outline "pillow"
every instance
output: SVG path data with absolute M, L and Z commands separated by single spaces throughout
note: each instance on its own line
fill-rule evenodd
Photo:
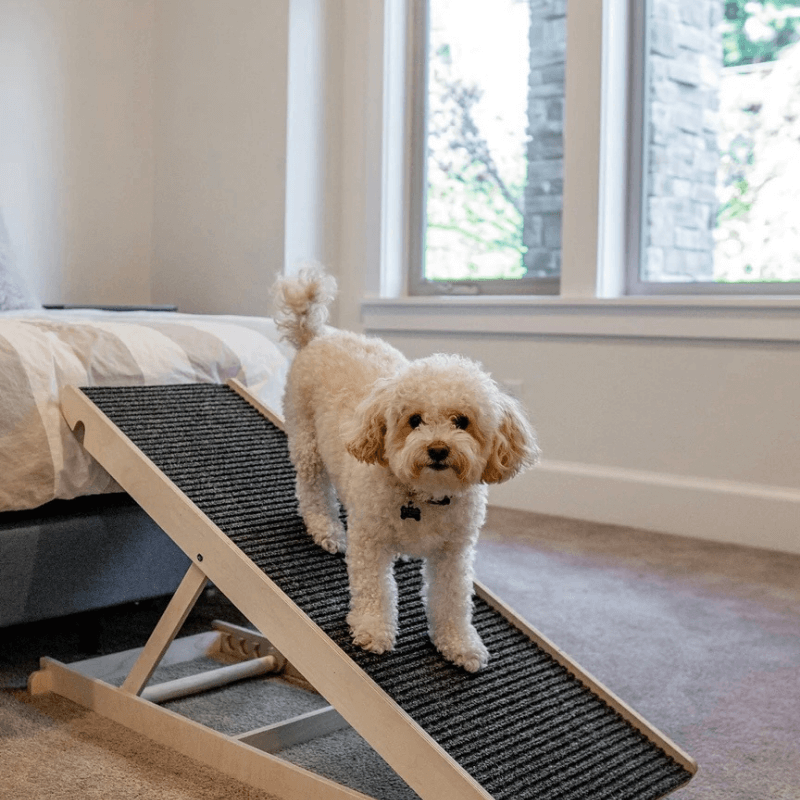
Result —
M 17 274 L 13 255 L 7 230 L 0 211 L 0 311 L 20 309 L 35 308 L 39 306 L 33 297 L 23 279 Z

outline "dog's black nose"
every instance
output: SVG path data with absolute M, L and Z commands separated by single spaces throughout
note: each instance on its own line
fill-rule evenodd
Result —
M 445 446 L 430 446 L 427 451 L 432 461 L 437 462 L 437 463 L 445 460 L 449 454 L 449 448 Z

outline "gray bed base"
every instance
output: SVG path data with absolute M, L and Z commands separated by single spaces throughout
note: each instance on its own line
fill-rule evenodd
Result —
M 127 494 L 112 494 L 52 502 L 32 511 L 0 513 L 0 628 L 172 594 L 190 566 L 187 557 Z

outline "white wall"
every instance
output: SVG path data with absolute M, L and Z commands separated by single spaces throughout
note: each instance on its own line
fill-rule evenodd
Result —
M 336 200 L 342 181 L 341 146 L 342 129 L 340 110 L 343 90 L 342 73 L 342 16 L 338 0 L 291 0 L 289 16 L 289 64 L 287 110 L 286 180 L 285 271 L 293 274 L 303 263 L 313 260 L 327 264 L 332 271 L 338 269 L 340 241 L 340 205 Z
M 286 215 L 289 0 L 0 0 L 0 201 L 19 264 L 42 302 L 175 303 L 184 311 L 256 314 L 268 313 L 268 290 L 275 274 L 283 268 Z M 325 259 L 330 253 L 315 246 L 331 232 L 329 220 L 308 255 Z M 302 251 L 302 210 L 295 217 L 294 253 Z M 302 97 L 305 76 L 295 82 Z
M 155 174 L 153 269 L 153 301 L 177 303 L 183 312 L 266 314 L 271 281 L 284 265 L 289 0 L 234 0 L 172 0 L 156 3 L 154 45 L 155 97 L 154 110 Z
M 149 300 L 153 178 L 152 159 L 152 66 L 151 53 L 154 0 L 69 0 L 0 0 L 0 200 L 20 267 L 42 301 L 145 302 Z

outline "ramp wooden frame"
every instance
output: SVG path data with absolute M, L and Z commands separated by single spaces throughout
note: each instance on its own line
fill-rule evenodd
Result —
M 351 725 L 424 800 L 489 800 L 493 797 L 346 655 L 149 460 L 81 390 L 70 387 L 63 391 L 62 408 L 67 422 L 89 451 L 193 561 L 189 570 L 145 647 L 139 651 L 68 667 L 46 657 L 28 684 L 32 693 L 55 692 L 247 784 L 285 798 L 363 798 L 367 797 L 272 755 L 277 748 Z M 158 706 L 156 702 L 202 688 L 208 680 L 215 686 L 243 677 L 282 669 L 287 661 L 332 704 L 329 709 L 237 737 L 227 737 Z M 198 679 L 200 685 L 146 687 L 158 664 L 177 659 L 188 649 L 208 647 L 210 642 L 174 638 L 209 580 L 268 638 L 267 642 L 248 630 L 235 632 L 245 644 L 240 649 L 248 659 Z M 693 760 L 479 583 L 475 592 L 565 667 L 645 736 L 693 775 L 697 768 Z M 238 382 L 230 382 L 231 387 L 279 428 L 284 428 L 280 414 L 263 406 Z M 122 669 L 129 670 L 120 689 L 100 677 Z

